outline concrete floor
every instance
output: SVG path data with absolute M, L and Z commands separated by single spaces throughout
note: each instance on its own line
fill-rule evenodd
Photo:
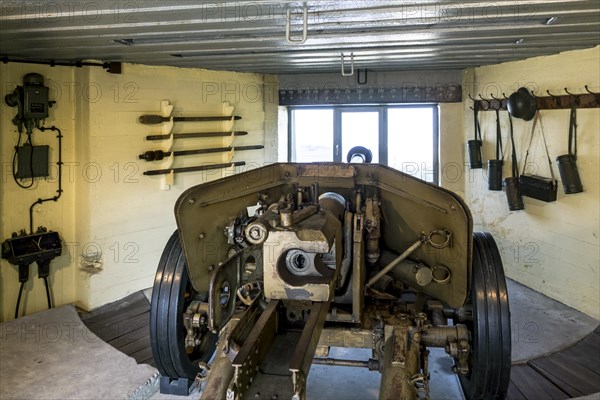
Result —
M 69 306 L 39 313 L 18 320 L 0 324 L 0 398 L 90 399 L 116 398 L 164 400 L 171 399 L 182 400 L 186 397 L 168 396 L 157 393 L 156 369 L 146 365 L 137 365 L 133 359 L 123 354 L 97 338 L 80 321 L 73 308 Z M 587 335 L 598 325 L 598 321 L 510 280 L 508 286 L 513 328 L 513 361 L 524 361 L 567 347 Z M 378 373 L 356 368 L 313 365 L 308 378 L 308 399 L 353 400 L 376 399 L 380 378 Z M 451 360 L 441 349 L 432 349 L 430 359 L 432 399 L 463 399 L 457 377 L 450 372 Z M 359 359 L 367 359 L 371 352 L 366 350 L 332 349 L 332 357 Z M 197 399 L 201 396 L 196 388 L 187 399 Z
M 0 324 L 0 400 L 16 399 L 122 399 L 129 393 L 134 391 L 157 371 L 147 364 L 137 364 L 134 359 L 118 351 L 93 334 L 83 323 L 72 305 L 67 305 Z
M 598 325 L 598 321 L 591 317 L 575 310 L 546 296 L 512 280 L 507 281 L 511 315 L 512 345 L 512 360 L 513 364 L 522 362 L 561 350 L 579 341 L 593 331 Z

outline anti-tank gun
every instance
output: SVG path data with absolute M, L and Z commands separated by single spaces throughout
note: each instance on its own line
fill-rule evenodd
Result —
M 156 276 L 151 307 L 151 335 L 154 358 L 161 375 L 161 392 L 186 393 L 189 386 L 196 379 L 204 380 L 203 399 L 244 399 L 257 393 L 268 397 L 275 386 L 279 399 L 305 399 L 306 381 L 312 363 L 359 366 L 382 372 L 379 399 L 427 399 L 429 383 L 427 347 L 442 347 L 454 361 L 453 370 L 458 374 L 467 399 L 502 399 L 506 393 L 510 370 L 510 325 L 505 279 L 497 245 L 488 233 L 473 233 L 469 210 L 456 194 L 380 165 L 319 163 L 315 164 L 276 164 L 193 187 L 182 194 L 175 207 L 178 229 L 166 245 Z M 368 360 L 338 360 L 326 356 L 331 346 L 370 348 L 373 356 Z

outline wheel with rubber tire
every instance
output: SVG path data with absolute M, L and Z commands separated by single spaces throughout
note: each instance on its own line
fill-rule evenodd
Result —
M 469 374 L 460 376 L 460 380 L 465 396 L 469 400 L 499 400 L 505 398 L 509 383 L 511 363 L 511 338 L 510 315 L 505 275 L 502 263 L 496 242 L 489 233 L 475 232 L 473 244 L 472 281 L 471 287 L 470 302 L 472 309 L 472 321 L 465 322 L 471 334 L 471 352 L 469 362 Z
M 362 146 L 355 146 L 348 151 L 347 158 L 348 163 L 356 162 L 367 163 L 371 163 L 373 158 L 371 150 Z
M 156 366 L 162 376 L 166 376 L 173 379 L 184 378 L 193 380 L 200 370 L 199 363 L 208 361 L 214 352 L 216 347 L 217 336 L 208 331 L 203 334 L 198 345 L 188 352 L 185 345 L 186 329 L 184 325 L 184 314 L 189 304 L 194 300 L 206 300 L 207 293 L 196 293 L 191 284 L 178 232 L 176 231 L 169 239 L 163 251 L 155 277 L 151 302 L 150 325 L 150 336 L 153 355 Z

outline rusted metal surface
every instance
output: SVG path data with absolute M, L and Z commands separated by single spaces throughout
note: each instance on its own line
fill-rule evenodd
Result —
M 337 271 L 328 268 L 315 256 L 319 253 L 323 254 L 330 253 L 335 247 L 337 256 L 341 254 L 341 222 L 328 214 L 317 214 L 299 222 L 294 230 L 271 231 L 263 246 L 269 257 L 265 259 L 264 268 L 264 283 L 265 295 L 269 298 L 320 301 L 330 301 Z M 303 262 L 293 271 L 288 270 L 288 265 L 295 265 L 299 260 Z
M 417 397 L 417 392 L 414 387 L 412 381 L 418 373 L 420 369 L 420 353 L 418 337 L 411 335 L 408 326 L 401 325 L 392 327 L 387 330 L 386 337 L 383 371 L 381 380 L 379 400 L 415 400 Z
M 279 305 L 279 301 L 273 300 L 268 304 L 263 313 L 253 327 L 248 337 L 232 362 L 234 373 L 233 379 L 230 384 L 227 390 L 227 399 L 233 400 L 237 400 L 241 399 L 252 383 L 253 379 L 259 368 L 261 362 L 269 348 L 277 329 L 277 308 Z
M 302 334 L 290 362 L 289 368 L 292 373 L 292 378 L 294 394 L 293 400 L 306 400 L 306 393 L 305 382 L 314 356 L 327 314 L 329 303 L 315 302 L 311 309 L 310 317 L 303 329 Z
M 349 166 L 327 164 L 274 164 L 191 188 L 177 200 L 175 212 L 189 269 L 191 279 L 196 290 L 208 291 L 212 271 L 225 258 L 229 249 L 226 238 L 222 234 L 222 228 L 228 225 L 232 210 L 241 210 L 256 204 L 258 193 L 264 193 L 274 200 L 292 191 L 295 186 L 308 187 L 317 182 L 321 192 L 332 191 L 340 193 L 348 198 L 355 188 L 377 193 L 381 203 L 382 225 L 381 229 L 382 245 L 399 253 L 424 232 L 451 226 L 453 237 L 453 246 L 440 251 L 420 248 L 414 255 L 429 265 L 435 265 L 443 261 L 453 277 L 448 284 L 433 291 L 425 287 L 424 292 L 433 295 L 453 307 L 460 307 L 465 301 L 469 285 L 472 238 L 472 225 L 470 213 L 460 197 L 449 191 L 380 165 L 357 164 Z M 199 238 L 201 233 L 205 233 L 203 239 Z
M 263 254 L 262 249 L 255 247 L 250 247 L 236 254 L 223 263 L 221 263 L 211 276 L 211 284 L 209 290 L 209 303 L 210 305 L 208 315 L 209 319 L 208 326 L 211 331 L 216 332 L 224 326 L 232 315 L 235 309 L 236 301 L 236 293 L 239 287 L 246 283 L 262 279 Z M 252 271 L 247 270 L 246 265 L 249 259 L 253 260 L 255 267 Z
M 353 328 L 350 329 L 346 328 L 333 328 L 325 327 L 320 338 L 319 344 L 324 346 L 354 348 L 373 348 L 373 334 L 371 329 Z
M 478 372 L 470 370 L 473 360 L 484 363 L 473 350 L 473 318 L 470 284 L 473 235 L 470 213 L 459 197 L 445 190 L 383 166 L 363 164 L 275 164 L 188 189 L 176 203 L 176 216 L 193 286 L 208 293 L 208 303 L 193 302 L 184 317 L 188 334 L 185 344 L 193 351 L 196 332 L 208 328 L 219 335 L 216 359 L 206 380 L 210 395 L 234 400 L 246 398 L 257 393 L 278 393 L 272 382 L 283 387 L 278 391 L 295 400 L 305 400 L 307 377 L 315 356 L 327 357 L 330 346 L 365 348 L 373 350 L 369 360 L 320 359 L 316 362 L 328 365 L 359 366 L 382 372 L 380 399 L 424 399 L 428 397 L 428 347 L 442 347 L 455 361 L 454 371 L 464 376 Z M 492 388 L 497 371 L 493 367 L 486 376 Z

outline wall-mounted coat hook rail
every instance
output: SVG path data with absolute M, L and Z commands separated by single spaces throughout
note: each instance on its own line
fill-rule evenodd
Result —
M 200 122 L 223 121 L 228 121 L 239 120 L 242 118 L 239 116 L 210 116 L 178 117 L 164 117 L 160 115 L 143 115 L 139 117 L 139 122 L 143 124 L 150 125 L 154 125 L 159 124 L 170 121 L 177 122 Z
M 570 92 L 569 91 L 567 88 L 564 88 L 564 90 L 570 97 L 571 95 L 572 103 L 572 108 L 573 106 L 577 107 L 579 105 L 580 101 L 580 95 L 578 94 L 574 94 Z
M 537 109 L 541 110 L 558 109 L 570 109 L 574 106 L 577 108 L 600 108 L 600 93 L 591 92 L 586 86 L 586 93 L 573 93 L 566 88 L 564 88 L 566 95 L 559 95 L 553 94 L 550 90 L 546 90 L 547 96 L 539 96 L 533 91 L 531 91 L 532 96 L 536 99 L 537 105 Z M 491 95 L 492 99 L 486 99 L 479 95 L 480 100 L 474 99 L 469 94 L 469 97 L 474 103 L 473 107 L 479 111 L 485 111 L 494 110 L 499 107 L 502 111 L 507 109 L 507 99 L 500 99 Z
M 186 133 L 182 133 L 159 135 L 150 135 L 146 136 L 146 140 L 165 140 L 171 138 L 171 135 L 175 139 L 201 138 L 217 137 L 238 136 L 248 135 L 248 131 L 229 131 L 227 132 L 202 132 Z
M 166 175 L 172 173 L 176 173 L 193 172 L 202 171 L 232 167 L 243 166 L 246 164 L 243 160 L 239 162 L 234 162 L 219 164 L 213 164 L 198 166 L 183 167 L 154 170 L 145 171 L 143 174 L 148 176 L 159 175 Z
M 487 99 L 478 94 L 480 100 L 474 99 L 469 93 L 468 97 L 475 103 L 473 107 L 479 111 L 486 111 L 499 109 L 500 110 L 505 110 L 506 108 L 507 98 L 500 99 L 495 97 L 496 96 L 491 95 L 492 99 Z
M 147 151 L 139 156 L 139 158 L 148 161 L 158 161 L 170 156 L 180 156 L 191 155 L 208 154 L 224 152 L 235 151 L 242 151 L 262 149 L 265 147 L 262 145 L 249 145 L 247 146 L 233 146 L 215 148 L 195 149 L 188 150 L 170 151 L 165 152 L 161 150 Z

